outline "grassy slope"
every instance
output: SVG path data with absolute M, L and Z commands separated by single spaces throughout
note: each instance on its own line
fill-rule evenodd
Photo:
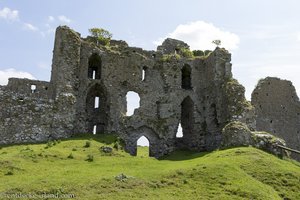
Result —
M 205 153 L 177 152 L 163 159 L 159 160 L 145 156 L 147 148 L 139 148 L 141 155 L 134 157 L 130 156 L 124 152 L 114 150 L 113 155 L 105 155 L 99 151 L 99 147 L 104 145 L 109 146 L 114 139 L 110 137 L 93 137 L 90 148 L 83 147 L 90 136 L 63 141 L 50 148 L 46 148 L 46 144 L 12 146 L 0 148 L 0 192 L 7 192 L 14 193 L 18 192 L 27 193 L 74 193 L 78 199 L 195 199 L 281 199 L 300 199 L 300 165 L 296 162 L 281 160 L 269 154 L 253 148 L 238 148 Z M 132 176 L 125 181 L 117 181 L 114 177 L 122 173 Z M 93 162 L 85 161 L 89 153 L 95 157 Z M 74 157 L 73 159 L 67 158 L 71 152 Z

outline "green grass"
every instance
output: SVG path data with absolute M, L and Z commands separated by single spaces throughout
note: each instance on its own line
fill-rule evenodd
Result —
M 115 137 L 111 136 L 85 136 L 50 144 L 20 145 L 1 147 L 0 152 L 0 193 L 63 194 L 75 194 L 76 199 L 207 199 L 273 199 L 300 199 L 300 163 L 287 160 L 281 160 L 274 156 L 251 147 L 236 148 L 208 153 L 197 153 L 180 151 L 159 160 L 147 157 L 148 147 L 139 147 L 137 157 L 131 156 L 121 150 L 114 149 L 112 153 L 104 153 L 98 150 L 102 146 L 114 146 Z M 121 181 L 114 178 L 123 173 L 127 177 Z M 89 156 L 94 158 L 88 161 Z

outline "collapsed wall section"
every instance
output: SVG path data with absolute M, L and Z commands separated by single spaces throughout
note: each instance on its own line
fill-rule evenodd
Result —
M 66 138 L 71 136 L 72 124 L 72 115 L 67 112 L 68 106 L 65 106 L 73 103 L 71 97 L 61 97 L 59 101 L 54 101 L 51 99 L 45 99 L 11 91 L 4 87 L 0 88 L 0 119 L 1 117 L 0 126 L 0 144 L 11 144 L 20 143 L 39 142 L 51 140 L 59 138 Z M 65 111 L 59 110 L 63 106 L 65 107 Z

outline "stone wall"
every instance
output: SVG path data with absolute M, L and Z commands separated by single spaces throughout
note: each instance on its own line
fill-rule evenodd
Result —
M 232 78 L 231 67 L 231 54 L 223 48 L 216 48 L 209 56 L 193 57 L 189 52 L 189 46 L 184 42 L 168 38 L 156 51 L 146 51 L 140 48 L 130 47 L 123 41 L 112 41 L 110 46 L 97 45 L 86 38 L 81 38 L 80 34 L 65 26 L 57 27 L 54 46 L 51 81 L 47 82 L 22 79 L 10 79 L 8 86 L 1 88 L 0 107 L 2 120 L 0 124 L 1 143 L 14 143 L 46 141 L 51 138 L 69 137 L 77 133 L 92 133 L 96 127 L 96 134 L 116 132 L 126 142 L 126 150 L 132 154 L 136 155 L 137 141 L 141 136 L 147 137 L 150 143 L 150 156 L 159 157 L 179 148 L 201 151 L 212 150 L 220 146 L 222 139 L 222 130 L 226 124 L 233 120 L 244 122 L 251 128 L 255 125 L 252 106 L 245 100 L 243 87 Z M 126 93 L 132 90 L 140 95 L 140 106 L 132 116 L 127 116 Z M 177 138 L 176 134 L 180 122 L 183 129 L 183 138 Z M 95 109 L 95 101 L 98 97 L 100 106 Z M 36 86 L 35 92 L 31 90 L 31 84 Z M 144 70 L 145 79 L 141 79 Z
M 257 130 L 262 131 L 268 131 L 274 135 L 284 139 L 288 147 L 300 150 L 300 103 L 294 87 L 291 82 L 286 80 L 282 80 L 278 78 L 267 77 L 267 78 L 260 80 L 252 94 L 252 103 L 255 107 L 257 116 L 256 119 L 257 127 L 256 125 Z M 300 155 L 296 157 L 300 160 Z
M 51 84 L 50 83 L 50 82 L 35 80 L 25 79 L 13 78 L 9 78 L 9 81 L 7 86 L 7 90 L 13 91 L 17 93 L 33 97 L 40 98 L 44 98 L 49 99 L 53 97 L 53 89 Z
M 69 138 L 73 133 L 72 123 L 74 123 L 72 119 L 72 113 L 69 113 L 69 108 L 73 103 L 71 98 L 67 96 L 61 96 L 55 101 L 51 99 L 42 98 L 38 95 L 30 93 L 29 94 L 19 93 L 9 90 L 8 88 L 2 87 L 0 90 L 0 120 L 0 144 L 25 143 L 46 141 L 61 138 Z

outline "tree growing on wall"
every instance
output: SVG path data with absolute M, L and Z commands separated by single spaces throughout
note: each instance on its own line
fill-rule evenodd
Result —
M 109 44 L 112 37 L 112 34 L 108 31 L 104 29 L 100 28 L 91 28 L 90 30 L 89 28 L 90 35 L 91 33 L 91 38 L 93 38 L 97 45 L 101 44 L 102 45 L 107 45 Z
M 216 45 L 218 48 L 221 44 L 221 40 L 213 40 L 212 43 Z

